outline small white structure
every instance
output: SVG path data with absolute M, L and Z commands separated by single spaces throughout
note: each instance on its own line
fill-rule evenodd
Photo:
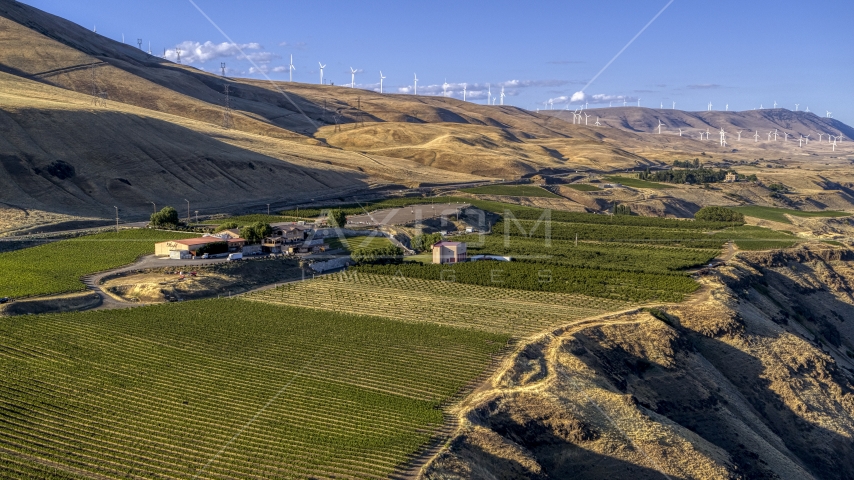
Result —
M 466 243 L 462 242 L 456 242 L 442 241 L 433 245 L 432 251 L 433 253 L 433 264 L 453 264 L 463 262 L 467 260 L 467 256 Z

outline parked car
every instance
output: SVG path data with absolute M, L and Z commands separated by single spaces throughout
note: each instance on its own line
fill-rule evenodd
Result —
M 211 256 L 207 253 L 206 253 L 202 255 L 202 259 L 209 259 L 210 257 Z
M 0 298 L 0 304 L 4 304 L 9 302 L 10 300 L 11 299 L 7 297 L 4 297 Z

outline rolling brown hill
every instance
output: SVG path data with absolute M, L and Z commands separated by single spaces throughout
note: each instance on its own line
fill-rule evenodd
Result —
M 742 138 L 749 138 L 752 142 L 754 132 L 760 133 L 760 141 L 767 142 L 767 133 L 777 130 L 780 138 L 785 132 L 796 139 L 801 135 L 805 136 L 810 135 L 812 140 L 818 140 L 818 134 L 838 136 L 842 135 L 849 139 L 854 139 L 854 129 L 838 120 L 820 117 L 814 113 L 801 111 L 797 112 L 782 108 L 745 111 L 718 111 L 690 112 L 667 109 L 655 109 L 631 107 L 589 109 L 585 111 L 590 117 L 588 121 L 591 125 L 597 117 L 602 126 L 640 133 L 657 133 L 659 120 L 663 123 L 662 132 L 670 135 L 677 134 L 680 127 L 686 137 L 697 138 L 700 132 L 710 131 L 710 137 L 719 137 L 718 132 L 722 128 L 734 139 L 738 131 L 743 131 Z M 572 122 L 572 112 L 566 110 L 540 112 Z
M 381 186 L 447 184 L 586 170 L 605 172 L 647 166 L 708 152 L 711 157 L 750 160 L 766 157 L 769 148 L 785 155 L 800 154 L 775 143 L 722 148 L 713 141 L 649 133 L 658 113 L 647 109 L 603 109 L 603 126 L 574 125 L 563 112 L 533 112 L 510 106 L 486 106 L 449 98 L 391 94 L 334 86 L 226 78 L 161 59 L 19 2 L 0 0 L 0 80 L 3 86 L 0 119 L 11 134 L 2 140 L 0 203 L 13 207 L 73 215 L 110 216 L 114 205 L 135 216 L 147 212 L 151 202 L 179 205 L 186 199 L 206 211 L 289 203 L 327 196 L 343 196 Z M 797 113 L 788 121 L 776 110 L 725 115 L 729 124 L 750 128 L 833 129 L 846 135 L 850 128 L 838 122 Z M 717 126 L 719 112 L 705 114 L 668 111 L 667 125 Z M 233 121 L 230 129 L 223 128 L 224 87 L 229 86 Z M 96 106 L 92 94 L 99 91 L 109 96 L 105 106 Z

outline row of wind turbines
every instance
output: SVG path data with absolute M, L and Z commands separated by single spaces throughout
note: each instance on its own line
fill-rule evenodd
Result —
M 832 146 L 832 151 L 835 151 L 836 144 L 843 141 L 844 136 L 840 135 L 835 136 L 829 134 L 819 133 L 819 143 L 821 143 L 824 136 L 828 136 L 828 144 Z M 721 127 L 719 132 L 720 136 L 720 146 L 724 147 L 728 146 L 727 137 L 728 133 Z M 773 131 L 769 131 L 767 135 L 767 141 L 771 143 L 773 135 L 773 141 L 777 142 L 780 135 L 778 128 Z M 804 147 L 804 145 L 809 145 L 809 141 L 812 134 L 805 135 L 799 133 L 799 147 Z M 700 131 L 699 136 L 701 141 L 705 139 L 707 142 L 710 138 L 710 130 L 709 128 L 704 132 Z M 662 128 L 666 125 L 658 118 L 658 134 L 662 135 Z M 761 136 L 758 130 L 753 134 L 754 143 L 758 143 Z M 737 141 L 741 141 L 744 130 L 736 131 L 737 137 Z M 788 142 L 788 137 L 793 135 L 783 131 L 784 142 Z M 683 129 L 679 127 L 679 137 L 683 136 Z

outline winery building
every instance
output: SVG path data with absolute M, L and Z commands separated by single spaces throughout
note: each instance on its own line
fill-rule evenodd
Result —
M 453 264 L 466 261 L 467 258 L 466 243 L 462 242 L 456 242 L 442 241 L 433 245 L 432 251 L 433 253 L 433 264 Z

